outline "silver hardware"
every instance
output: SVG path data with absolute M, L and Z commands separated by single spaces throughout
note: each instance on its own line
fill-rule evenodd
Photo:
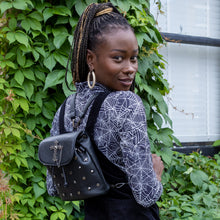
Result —
M 63 193 L 62 196 L 65 196 L 65 193 Z
M 72 182 L 75 184 L 78 182 L 75 180 Z
M 83 167 L 79 166 L 78 169 L 81 169 Z
M 70 194 L 71 198 L 73 195 L 71 192 Z
M 60 143 L 56 140 L 54 143 L 54 145 L 50 146 L 50 150 L 53 151 L 51 150 L 55 151 L 53 153 L 53 161 L 56 162 L 56 163 L 59 168 L 60 164 L 62 155 L 62 152 L 63 146 L 59 144 Z M 57 151 L 60 150 L 60 157 L 58 161 L 58 158 Z
M 84 162 L 88 162 L 88 158 L 86 158 L 85 157 Z
M 94 170 L 92 170 L 89 172 L 94 173 Z
M 60 187 L 60 184 L 58 182 L 57 186 Z
M 53 178 L 56 178 L 56 175 L 53 175 Z
M 82 180 L 86 180 L 86 177 L 84 176 L 83 175 Z
M 99 187 L 100 185 L 100 183 L 97 183 L 96 186 Z
M 79 196 L 81 192 L 79 191 L 77 193 Z
M 88 187 L 88 190 L 91 190 L 91 187 Z

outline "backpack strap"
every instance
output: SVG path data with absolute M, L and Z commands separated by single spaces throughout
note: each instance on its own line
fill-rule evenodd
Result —
M 105 98 L 109 93 L 100 93 L 99 95 L 95 95 L 90 98 L 86 104 L 84 110 L 79 116 L 79 121 L 76 126 L 73 123 L 74 127 L 74 128 L 78 126 L 81 120 L 84 116 L 86 113 L 88 108 L 94 99 L 94 101 L 88 119 L 87 124 L 85 130 L 89 132 L 93 132 L 91 134 L 93 133 L 94 124 L 95 124 L 101 105 Z M 59 128 L 60 134 L 62 134 L 67 133 L 67 132 L 64 126 L 64 120 L 65 112 L 66 102 L 68 98 L 66 98 L 61 107 L 61 108 L 59 116 Z M 71 119 L 75 120 L 74 119 L 76 115 L 75 112 L 75 105 L 76 93 L 74 93 L 71 98 L 71 108 L 72 110 Z M 91 119 L 91 123 L 90 121 Z
M 59 115 L 59 130 L 60 134 L 62 134 L 67 133 L 64 126 L 64 117 L 65 109 L 67 98 L 66 98 L 63 103 L 61 107 L 61 109 Z
M 103 92 L 99 94 L 95 99 L 91 108 L 88 118 L 85 130 L 86 130 L 88 134 L 90 134 L 91 137 L 93 137 L 93 134 L 94 126 L 96 122 L 96 120 L 98 116 L 100 108 L 102 104 L 105 99 L 109 94 L 111 92 Z

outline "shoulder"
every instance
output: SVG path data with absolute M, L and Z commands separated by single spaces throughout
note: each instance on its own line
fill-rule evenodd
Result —
M 143 103 L 140 97 L 136 94 L 130 91 L 115 91 L 117 92 L 113 92 L 108 95 L 104 103 L 105 105 L 107 104 L 113 107 L 115 106 L 119 106 L 124 108 L 131 109 L 143 107 Z
M 101 111 L 106 116 L 119 119 L 123 121 L 131 117 L 135 118 L 134 117 L 134 115 L 145 115 L 145 109 L 142 101 L 140 97 L 134 93 L 129 91 L 116 91 L 118 92 L 113 92 L 108 95 L 105 100 L 102 106 Z

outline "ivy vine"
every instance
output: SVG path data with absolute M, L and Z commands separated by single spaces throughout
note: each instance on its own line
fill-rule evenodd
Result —
M 46 168 L 39 163 L 37 155 L 39 141 L 48 136 L 55 112 L 64 99 L 72 93 L 66 88 L 64 77 L 69 51 L 73 38 L 73 33 L 79 17 L 88 4 L 95 2 L 103 2 L 105 1 L 84 0 L 80 1 L 72 0 L 0 0 L 0 10 L 1 14 L 0 21 L 0 77 L 0 108 L 1 112 L 0 119 L 0 158 L 1 180 L 9 181 L 10 188 L 1 186 L 2 191 L 0 196 L 2 208 L 0 215 L 0 219 L 52 219 L 84 219 L 83 201 L 65 202 L 58 198 L 47 196 L 45 182 Z M 162 57 L 158 52 L 158 46 L 164 43 L 159 32 L 155 27 L 155 22 L 149 11 L 150 6 L 147 0 L 133 0 L 129 1 L 111 0 L 127 18 L 135 31 L 140 51 L 138 72 L 136 78 L 136 87 L 135 91 L 142 99 L 145 106 L 148 123 L 148 130 L 152 151 L 160 155 L 166 164 L 171 166 L 173 162 L 173 152 L 169 149 L 173 146 L 173 142 L 180 144 L 177 139 L 173 136 L 172 123 L 168 115 L 168 107 L 163 98 L 169 91 L 169 86 L 163 75 L 164 64 Z M 167 215 L 165 211 L 161 214 L 165 216 L 177 215 L 178 210 L 172 210 L 172 214 Z M 168 183 L 172 175 L 162 177 L 164 182 Z M 168 209 L 165 203 L 159 203 L 161 210 Z M 68 82 L 71 82 L 71 74 L 69 74 Z M 159 8 L 162 2 L 157 0 Z M 217 192 L 212 188 L 212 195 Z

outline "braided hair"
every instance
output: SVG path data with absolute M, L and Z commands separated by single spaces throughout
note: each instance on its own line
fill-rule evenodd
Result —
M 98 44 L 102 43 L 103 39 L 103 34 L 110 31 L 114 28 L 129 29 L 133 30 L 126 19 L 111 3 L 101 3 L 103 4 L 91 3 L 85 10 L 81 16 L 75 30 L 74 37 L 74 46 L 71 58 L 71 70 L 73 77 L 73 82 L 82 82 L 87 80 L 87 75 L 89 71 L 86 58 L 87 53 L 87 49 L 94 51 Z

